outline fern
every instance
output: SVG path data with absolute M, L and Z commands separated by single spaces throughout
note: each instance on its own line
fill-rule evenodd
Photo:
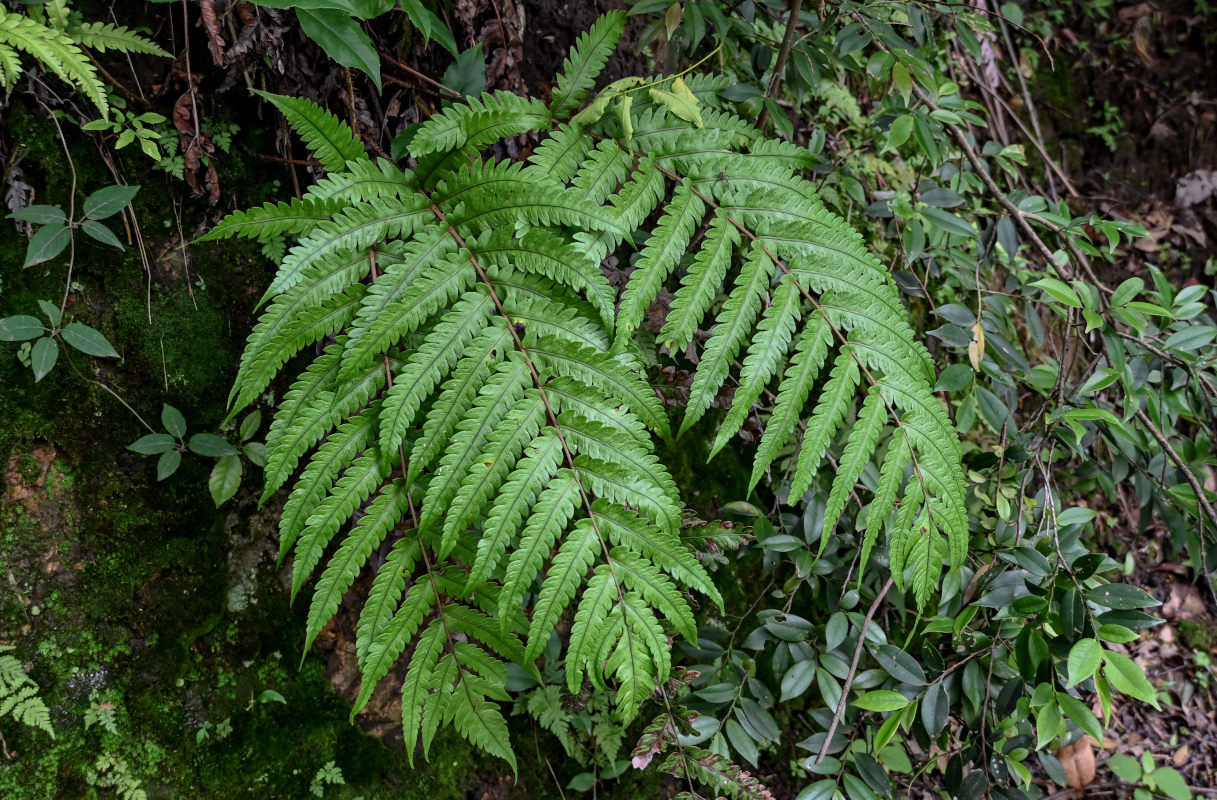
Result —
M 26 672 L 20 661 L 9 653 L 14 649 L 12 645 L 0 645 L 0 719 L 8 718 L 28 726 L 41 729 L 54 738 L 54 731 L 51 724 L 49 709 L 38 695 L 38 687 Z
M 103 117 L 108 117 L 109 109 L 106 88 L 97 75 L 97 69 L 81 47 L 87 47 L 102 52 L 109 50 L 125 53 L 143 53 L 166 57 L 171 55 L 152 42 L 123 27 L 105 23 L 93 22 L 70 26 L 65 4 L 59 4 L 46 10 L 33 7 L 38 19 L 0 8 L 0 84 L 10 93 L 21 76 L 21 66 L 17 51 L 25 52 L 62 80 L 84 94 L 97 108 Z
M 254 401 L 302 349 L 321 347 L 285 393 L 268 436 L 267 494 L 284 484 L 301 464 L 280 522 L 281 555 L 293 554 L 293 595 L 320 569 L 308 612 L 307 637 L 311 643 L 375 553 L 388 546 L 360 615 L 356 648 L 363 679 L 357 712 L 396 660 L 410 653 L 402 700 L 406 738 L 427 750 L 441 723 L 515 765 L 499 703 L 506 701 L 506 662 L 530 670 L 566 617 L 571 622 L 564 657 L 567 686 L 612 689 L 621 722 L 628 723 L 672 671 L 669 634 L 697 635 L 689 590 L 723 604 L 706 571 L 681 540 L 684 512 L 678 488 L 655 450 L 654 437 L 671 438 L 668 412 L 649 384 L 635 337 L 675 274 L 682 274 L 658 340 L 698 358 L 681 432 L 701 422 L 731 379 L 739 383 L 713 446 L 727 447 L 750 414 L 768 415 L 752 473 L 754 487 L 804 428 L 793 462 L 792 495 L 808 491 L 840 436 L 845 439 L 821 537 L 826 542 L 878 448 L 889 443 L 866 523 L 864 559 L 897 508 L 889 539 L 893 573 L 925 605 L 945 564 L 958 565 L 967 549 L 958 441 L 935 396 L 929 354 L 917 343 L 889 276 L 848 226 L 825 210 L 799 171 L 815 160 L 794 145 L 767 141 L 742 121 L 714 107 L 721 78 L 615 83 L 571 122 L 623 28 L 624 16 L 612 13 L 579 39 L 549 106 L 499 93 L 451 107 L 422 126 L 411 143 L 412 170 L 368 159 L 357 138 L 338 118 L 303 100 L 269 96 L 330 173 L 301 199 L 235 213 L 220 223 L 210 237 L 293 235 L 240 365 L 231 413 Z M 526 163 L 496 162 L 483 152 L 500 137 L 530 131 L 542 137 Z M 614 251 L 638 255 L 619 298 L 601 264 Z M 714 772 L 722 764 L 696 755 L 675 770 Z M 612 119 L 600 119 L 607 99 L 629 98 Z M 651 232 L 640 249 L 632 241 L 642 227 Z

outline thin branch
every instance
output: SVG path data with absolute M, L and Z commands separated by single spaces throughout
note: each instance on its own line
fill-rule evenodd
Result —
M 774 71 L 763 98 L 767 99 L 774 94 L 777 90 L 793 45 L 796 28 L 803 0 L 793 0 L 791 6 L 784 36 L 774 67 Z M 768 120 L 768 105 L 764 103 L 761 113 L 757 120 L 756 124 L 757 130 L 763 130 Z
M 864 645 L 866 632 L 879 606 L 894 583 L 894 578 L 890 576 L 870 606 L 860 630 L 858 640 L 849 671 L 846 677 L 836 709 L 825 739 L 817 758 L 815 764 L 820 765 L 826 757 L 837 729 L 842 719 Z

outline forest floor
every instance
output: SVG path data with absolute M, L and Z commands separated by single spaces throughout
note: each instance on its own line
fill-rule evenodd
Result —
M 37 384 L 9 350 L 0 359 L 0 587 L 0 643 L 16 643 L 53 710 L 54 742 L 36 731 L 1 728 L 0 797 L 13 800 L 98 796 L 197 797 L 388 797 L 436 800 L 558 797 L 579 766 L 545 757 L 562 749 L 523 715 L 512 719 L 522 767 L 517 777 L 495 768 L 454 735 L 441 734 L 426 763 L 406 769 L 392 680 L 353 727 L 347 713 L 358 680 L 350 664 L 354 619 L 341 613 L 301 665 L 302 606 L 289 604 L 287 575 L 277 562 L 275 497 L 260 506 L 256 476 L 249 475 L 234 499 L 217 511 L 207 492 L 209 462 L 188 458 L 172 481 L 156 482 L 152 460 L 125 449 L 145 431 L 106 387 L 154 422 L 164 401 L 182 410 L 193 431 L 218 427 L 242 344 L 272 266 L 257 245 L 186 245 L 225 211 L 263 202 L 310 179 L 279 128 L 260 120 L 244 89 L 251 74 L 274 90 L 343 103 L 344 79 L 287 24 L 222 69 L 214 65 L 201 27 L 186 29 L 153 6 L 145 23 L 194 57 L 172 65 L 136 58 L 127 91 L 169 114 L 178 133 L 206 143 L 209 159 L 181 158 L 181 179 L 141 164 L 106 165 L 79 138 L 74 172 L 82 185 L 101 186 L 121 178 L 144 187 L 135 205 L 149 259 L 82 248 L 69 303 L 106 319 L 125 358 L 95 375 L 68 364 Z M 1184 282 L 1213 283 L 1217 259 L 1217 74 L 1212 21 L 1185 0 L 1117 4 L 1107 20 L 1066 19 L 1030 74 L 1046 140 L 1076 190 L 1054 186 L 1076 209 L 1137 220 L 1151 233 L 1118 269 L 1132 275 L 1155 263 Z M 1089 780 L 1077 797 L 1125 796 L 1130 790 L 1101 766 L 1112 753 L 1147 753 L 1178 768 L 1200 794 L 1217 795 L 1217 609 L 1212 595 L 1190 583 L 1165 529 L 1142 530 L 1133 494 L 1086 499 L 1106 519 L 1102 542 L 1135 581 L 1160 598 L 1163 619 L 1131 652 L 1154 679 L 1184 701 L 1156 713 L 1141 705 L 1120 706 L 1104 748 L 1085 745 L 1061 757 Z M 458 4 L 453 23 L 467 45 L 480 40 L 487 50 L 487 86 L 545 95 L 568 46 L 609 3 L 528 0 L 517 7 L 477 0 Z M 4 152 L 21 152 L 22 182 L 44 198 L 61 198 L 69 187 L 59 142 L 35 105 L 18 101 L 3 110 Z M 439 99 L 406 70 L 388 70 L 390 88 L 378 103 L 369 91 L 349 105 L 359 124 L 376 131 L 386 152 L 394 134 Z M 4 269 L 0 314 L 64 292 L 62 272 Z M 672 791 L 655 776 L 629 774 L 610 789 L 612 798 L 663 797 Z M 0 264 L 20 264 L 27 240 L 11 225 L 0 226 Z M 448 60 L 414 43 L 409 65 L 426 75 L 442 75 Z M 609 67 L 617 75 L 642 72 L 628 45 Z M 290 58 L 291 70 L 254 71 L 252 63 Z

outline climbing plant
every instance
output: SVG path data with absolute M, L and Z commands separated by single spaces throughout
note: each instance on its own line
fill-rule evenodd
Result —
M 259 398 L 292 357 L 313 344 L 321 348 L 282 398 L 267 438 L 266 499 L 291 481 L 281 523 L 281 556 L 293 555 L 292 592 L 298 594 L 330 553 L 313 590 L 306 635 L 312 642 L 377 549 L 389 546 L 360 615 L 356 649 L 364 680 L 355 713 L 398 658 L 411 647 L 403 694 L 405 736 L 427 749 L 440 725 L 450 723 L 475 744 L 515 765 L 501 709 L 509 663 L 531 671 L 571 607 L 573 622 L 562 629 L 566 688 L 612 688 L 620 719 L 629 722 L 656 686 L 672 678 L 668 631 L 697 638 L 686 589 L 722 604 L 707 571 L 684 540 L 689 525 L 677 487 L 653 442 L 673 438 L 666 410 L 647 380 L 658 349 L 693 354 L 698 361 L 678 433 L 697 425 L 733 381 L 737 386 L 714 438 L 715 453 L 728 445 L 758 404 L 770 414 L 752 470 L 754 486 L 778 460 L 790 456 L 795 498 L 809 487 L 835 437 L 846 441 L 818 540 L 826 546 L 858 478 L 874 459 L 882 466 L 865 521 L 864 557 L 886 528 L 893 578 L 924 607 L 945 568 L 961 564 L 968 543 L 959 442 L 934 389 L 933 363 L 912 331 L 890 276 L 845 221 L 825 209 L 801 172 L 817 163 L 807 150 L 762 136 L 745 121 L 718 108 L 725 81 L 707 74 L 617 81 L 586 102 L 625 22 L 622 13 L 606 15 L 575 43 L 549 104 L 500 92 L 450 107 L 420 127 L 408 146 L 412 168 L 368 159 L 358 138 L 338 118 L 302 99 L 263 95 L 281 110 L 329 174 L 301 197 L 231 214 L 206 237 L 293 235 L 242 359 L 232 397 L 233 415 Z M 489 146 L 522 133 L 540 139 L 525 162 L 494 161 Z M 659 317 L 657 337 L 643 323 Z

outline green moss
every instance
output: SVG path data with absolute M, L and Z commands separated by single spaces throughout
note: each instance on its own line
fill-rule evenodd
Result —
M 1190 649 L 1207 652 L 1211 652 L 1217 644 L 1217 628 L 1212 625 L 1211 620 L 1200 621 L 1188 620 L 1179 620 L 1178 627 L 1181 641 Z M 1201 624 L 1206 621 L 1210 624 Z

